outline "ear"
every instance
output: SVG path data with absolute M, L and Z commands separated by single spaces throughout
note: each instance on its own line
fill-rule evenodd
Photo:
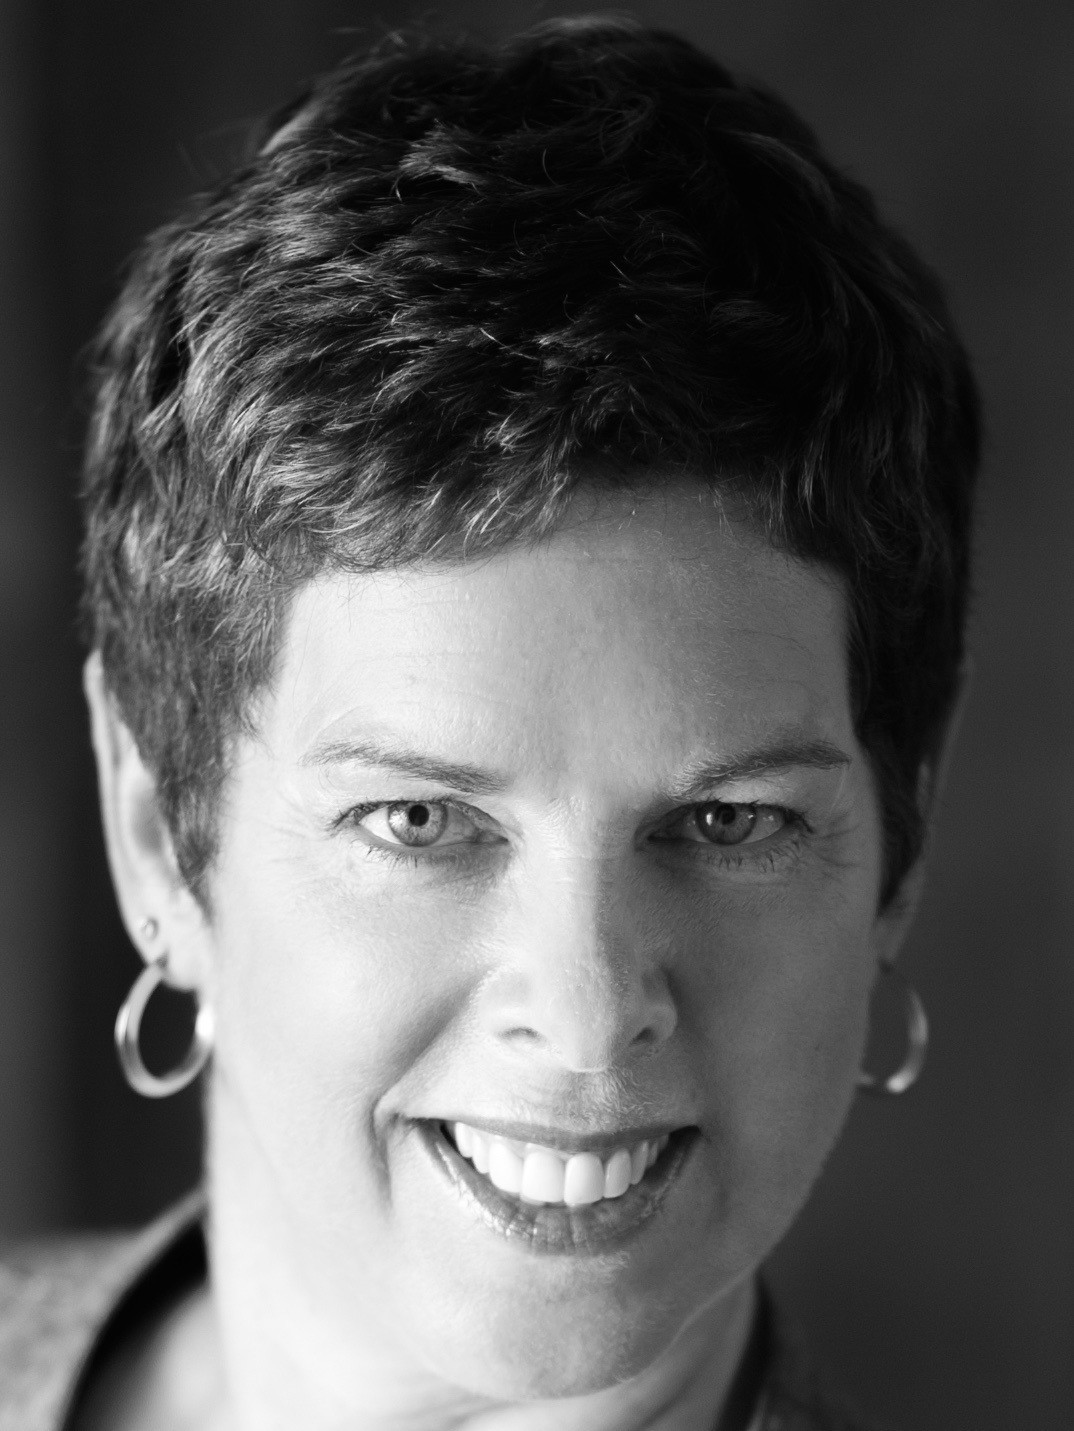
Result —
M 919 769 L 917 799 L 925 830 L 922 850 L 914 864 L 906 874 L 891 901 L 878 916 L 875 931 L 876 952 L 879 966 L 893 965 L 919 908 L 925 885 L 925 878 L 935 826 L 950 769 L 953 752 L 965 710 L 972 681 L 972 660 L 967 656 L 960 667 L 957 688 L 948 716 L 931 750 Z
M 932 751 L 922 767 L 919 779 L 918 799 L 926 825 L 927 841 L 931 836 L 949 774 L 954 749 L 964 716 L 973 679 L 973 660 L 968 654 L 963 660 L 959 670 L 956 692 L 947 718 Z
M 101 813 L 108 859 L 121 914 L 132 942 L 146 960 L 167 949 L 168 983 L 187 989 L 205 987 L 209 969 L 209 932 L 206 914 L 180 874 L 170 832 L 161 812 L 155 780 L 143 762 L 135 742 L 107 688 L 99 652 L 94 652 L 84 664 L 83 683 L 90 714 L 92 742 L 97 764 Z M 155 921 L 160 933 L 155 940 L 145 930 L 146 920 Z

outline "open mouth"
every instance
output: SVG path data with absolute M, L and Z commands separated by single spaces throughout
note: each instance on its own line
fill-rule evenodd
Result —
M 631 1186 L 637 1185 L 668 1145 L 670 1134 L 621 1146 L 602 1156 L 590 1151 L 572 1152 L 501 1137 L 459 1122 L 441 1125 L 443 1133 L 461 1155 L 502 1192 L 516 1196 L 526 1203 L 584 1206 L 623 1196 Z
M 657 1213 L 684 1166 L 694 1142 L 697 1128 L 685 1128 L 603 1151 L 568 1151 L 503 1137 L 458 1122 L 421 1124 L 424 1137 L 466 1205 L 497 1233 L 526 1242 L 532 1251 L 553 1253 L 605 1251 L 639 1229 Z

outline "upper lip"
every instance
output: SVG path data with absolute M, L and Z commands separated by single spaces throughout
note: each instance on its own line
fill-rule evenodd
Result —
M 643 1141 L 655 1140 L 687 1125 L 681 1123 L 665 1122 L 610 1129 L 567 1129 L 545 1125 L 462 1116 L 444 1120 L 449 1126 L 458 1121 L 473 1129 L 508 1140 L 530 1143 L 569 1152 L 610 1152 L 619 1148 L 635 1146 Z

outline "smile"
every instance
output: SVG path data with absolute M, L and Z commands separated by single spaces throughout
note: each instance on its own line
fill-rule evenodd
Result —
M 612 1250 L 640 1232 L 660 1210 L 688 1165 L 698 1129 L 686 1127 L 629 1140 L 599 1139 L 604 1146 L 565 1148 L 549 1140 L 539 1143 L 510 1137 L 458 1122 L 419 1124 L 420 1136 L 466 1210 L 493 1231 L 526 1247 L 529 1252 L 549 1254 L 597 1254 Z
M 638 1184 L 668 1143 L 670 1134 L 618 1148 L 603 1158 L 593 1151 L 572 1152 L 498 1136 L 457 1121 L 447 1127 L 448 1135 L 459 1153 L 502 1192 L 518 1196 L 527 1203 L 581 1206 L 623 1196 L 631 1186 Z

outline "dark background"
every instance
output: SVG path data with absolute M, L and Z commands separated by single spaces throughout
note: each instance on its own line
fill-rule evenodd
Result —
M 818 0 L 639 3 L 631 13 L 673 27 L 785 94 L 815 126 L 835 158 L 877 191 L 889 213 L 945 277 L 985 389 L 990 427 L 974 630 L 977 678 L 947 794 L 926 905 L 904 963 L 933 1017 L 934 1045 L 923 1084 L 899 1103 L 862 1099 L 811 1204 L 775 1259 L 775 1274 L 838 1375 L 867 1405 L 921 1431 L 1074 1426 L 1074 1181 L 1072 1177 L 1074 854 L 1074 597 L 1071 590 L 1074 330 L 1074 7 L 1069 0 L 910 0 L 884 5 Z M 248 121 L 350 47 L 343 30 L 423 15 L 495 34 L 589 7 L 508 0 L 426 6 L 334 0 L 0 0 L 0 1234 L 145 1219 L 197 1177 L 197 1094 L 149 1105 L 125 1089 L 112 1056 L 109 1026 L 138 965 L 115 916 L 103 863 L 80 699 L 74 618 L 79 354 L 115 287 L 119 267 L 139 236 L 226 169 Z

